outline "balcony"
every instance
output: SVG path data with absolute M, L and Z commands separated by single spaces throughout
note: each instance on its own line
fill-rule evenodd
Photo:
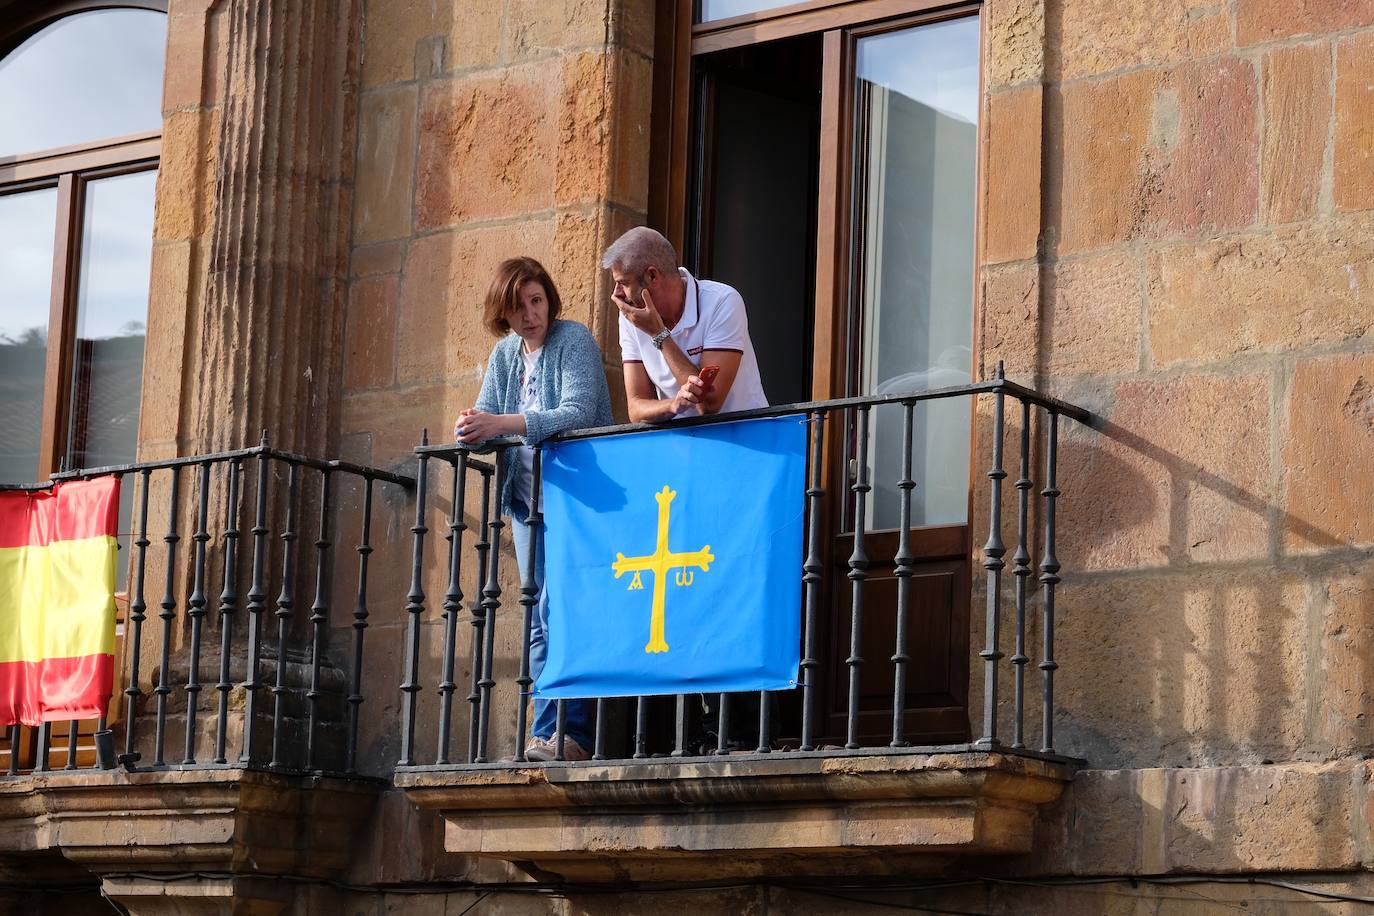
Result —
M 278 452 L 269 447 L 58 475 L 67 478 L 116 472 L 133 490 L 120 676 L 109 722 L 10 729 L 0 744 L 1 853 L 59 854 L 118 885 L 126 902 L 160 891 L 136 875 L 182 872 L 189 859 L 233 885 L 263 871 L 339 878 L 347 864 L 344 839 L 362 829 L 382 792 L 396 791 L 443 818 L 446 851 L 515 863 L 538 877 L 594 882 L 921 871 L 962 856 L 1026 853 L 1039 810 L 1054 801 L 1083 762 L 1057 753 L 1054 742 L 1056 544 L 1057 459 L 1061 420 L 1088 423 L 1088 413 L 998 377 L 954 388 L 810 403 L 680 422 L 685 427 L 796 413 L 807 426 L 805 551 L 796 568 L 803 585 L 800 684 L 792 691 L 598 699 L 592 760 L 525 761 L 531 688 L 527 635 L 536 592 L 532 581 L 517 583 L 506 523 L 495 514 L 501 463 L 462 447 L 421 442 L 414 475 Z M 916 524 L 912 441 L 930 404 L 973 401 L 985 480 L 973 494 L 987 521 L 950 528 Z M 869 460 L 870 431 L 880 422 L 903 443 L 896 465 Z M 895 531 L 866 523 L 876 484 L 897 498 Z M 641 434 L 634 426 L 580 432 L 569 438 Z

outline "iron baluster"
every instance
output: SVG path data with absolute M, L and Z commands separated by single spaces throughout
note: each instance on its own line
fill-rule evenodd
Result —
M 329 519 L 332 473 L 326 469 L 321 475 L 321 498 L 317 529 L 316 552 L 316 589 L 311 608 L 312 639 L 310 687 L 306 694 L 308 710 L 308 729 L 305 768 L 315 769 L 319 701 L 321 696 L 320 683 L 321 658 L 324 650 L 325 626 L 328 622 L 331 596 L 328 572 L 330 551 L 332 547 L 329 530 Z
M 1014 485 L 1018 493 L 1018 544 L 1012 560 L 1012 573 L 1015 579 L 1016 645 L 1011 661 L 1014 675 L 1014 731 L 1012 748 L 1024 749 L 1024 691 L 1025 667 L 1029 661 L 1025 646 L 1026 623 L 1027 582 L 1031 572 L 1028 544 L 1028 527 L 1030 492 L 1034 482 L 1030 477 L 1030 404 L 1021 399 L 1020 474 Z
M 50 771 L 51 733 L 50 723 L 44 722 L 39 726 L 37 741 L 38 749 L 34 770 L 42 772 Z
M 369 558 L 373 550 L 370 544 L 370 535 L 373 492 L 373 478 L 366 475 L 360 541 L 356 549 L 359 558 L 358 569 L 358 584 L 352 626 L 354 631 L 353 658 L 350 680 L 348 733 L 346 746 L 345 773 L 356 773 L 356 754 L 358 738 L 360 706 L 364 700 L 362 689 L 364 633 L 368 625 L 369 611 L 367 605 L 368 571 Z
M 489 550 L 488 530 L 492 485 L 491 475 L 485 471 L 481 471 L 482 488 L 481 515 L 476 535 L 478 539 L 474 546 L 476 557 L 476 583 L 470 608 L 472 631 L 472 643 L 469 703 L 470 711 L 468 750 L 468 762 L 475 762 L 478 740 L 482 687 L 485 610 L 483 605 L 484 599 L 484 579 L 486 575 Z
M 420 623 L 424 611 L 423 570 L 424 538 L 428 531 L 425 522 L 428 456 L 422 453 L 418 457 L 415 521 L 411 529 L 413 536 L 412 563 L 412 577 L 405 610 L 408 615 L 405 666 L 405 678 L 399 689 L 402 691 L 401 754 L 399 766 L 414 766 L 414 734 L 419 690 L 418 673 L 420 649 Z M 422 431 L 421 447 L 428 445 L 427 429 Z
M 687 696 L 683 694 L 677 694 L 675 700 L 675 741 L 671 756 L 676 757 L 686 756 L 687 730 Z
M 893 710 L 891 747 L 903 747 L 909 745 L 904 736 L 905 701 L 907 669 L 911 659 L 908 650 L 908 636 L 910 609 L 910 589 L 915 563 L 910 541 L 912 491 L 916 487 L 912 474 L 914 418 L 915 402 L 908 402 L 903 405 L 902 477 L 898 482 L 900 497 L 899 545 L 894 560 L 897 589 L 894 654 L 891 659 L 894 666 Z
M 132 624 L 132 644 L 130 661 L 129 684 L 125 690 L 126 706 L 125 760 L 130 763 L 137 760 L 135 749 L 137 712 L 137 702 L 142 693 L 139 685 L 140 673 L 142 628 L 145 619 L 147 606 L 145 594 L 146 559 L 147 548 L 151 543 L 148 537 L 148 513 L 150 469 L 145 468 L 140 471 L 139 522 L 139 532 L 134 544 L 137 549 L 133 599 L 130 606 L 130 620 Z
M 811 412 L 812 444 L 810 483 L 806 491 L 808 528 L 807 541 L 807 553 L 803 567 L 803 582 L 805 593 L 804 639 L 804 655 L 800 663 L 802 683 L 802 730 L 800 748 L 806 751 L 815 750 L 814 727 L 814 711 L 816 679 L 819 662 L 817 655 L 817 618 L 823 574 L 821 539 L 821 502 L 824 492 L 822 477 L 824 428 L 827 415 L 823 409 Z
M 596 717 L 592 759 L 599 760 L 607 759 L 605 746 L 606 738 L 604 726 L 605 716 L 605 698 L 596 698 Z
M 869 561 L 864 546 L 866 519 L 867 495 L 871 488 L 868 482 L 868 433 L 870 406 L 864 405 L 858 408 L 855 479 L 850 488 L 854 498 L 854 545 L 850 560 L 848 577 L 852 583 L 850 653 L 846 660 L 849 671 L 846 748 L 859 748 L 858 727 L 858 711 L 861 668 L 864 660 L 861 655 L 863 592 Z
M 565 700 L 560 699 L 556 701 L 556 726 L 554 738 L 555 751 L 554 759 L 561 761 L 565 759 L 565 749 L 566 705 Z
M 255 521 L 252 531 L 253 539 L 252 579 L 246 599 L 246 609 L 249 615 L 247 677 L 244 684 L 245 696 L 244 727 L 241 762 L 251 763 L 253 733 L 257 712 L 257 692 L 260 687 L 259 676 L 261 648 L 261 617 L 266 605 L 264 575 L 267 556 L 267 492 L 270 469 L 269 458 L 266 453 L 267 437 L 264 429 L 259 447 L 264 450 L 258 457 Z
M 179 497 L 179 468 L 169 468 L 171 475 L 169 529 L 163 540 L 167 544 L 165 580 L 165 593 L 160 605 L 162 609 L 159 616 L 162 621 L 162 638 L 158 684 L 153 690 L 157 697 L 157 706 L 155 726 L 155 747 L 154 766 L 165 766 L 164 752 L 166 732 L 166 704 L 171 688 L 168 682 L 170 662 L 171 625 L 175 615 L 176 603 L 174 589 L 176 543 L 181 539 L 176 531 Z
M 78 768 L 77 761 L 79 720 L 71 719 L 68 723 L 69 730 L 68 735 L 65 770 L 74 770 Z
M 1058 574 L 1061 567 L 1056 555 L 1056 499 L 1061 495 L 1057 485 L 1057 445 L 1058 413 L 1049 410 L 1048 417 L 1046 472 L 1046 488 L 1040 492 L 1045 500 L 1045 546 L 1040 567 L 1039 580 L 1042 586 L 1043 640 L 1043 659 L 1039 666 L 1043 674 L 1043 699 L 1042 752 L 1054 754 L 1053 727 L 1053 712 L 1054 678 L 1058 665 L 1054 658 L 1055 588 L 1061 580 Z
M 482 591 L 483 638 L 485 642 L 481 666 L 482 676 L 479 681 L 479 718 L 475 762 L 487 762 L 487 746 L 493 689 L 495 685 L 493 672 L 496 612 L 500 606 L 501 588 L 499 578 L 501 531 L 504 526 L 500 512 L 501 494 L 505 483 L 504 452 L 496 455 L 492 493 L 496 504 L 490 514 L 487 579 Z
M 283 542 L 282 585 L 276 601 L 275 615 L 278 623 L 276 682 L 271 689 L 274 700 L 270 767 L 285 766 L 283 732 L 287 691 L 287 643 L 294 606 L 295 546 L 298 536 L 297 504 L 299 500 L 299 468 L 296 462 L 288 461 L 288 490 L 285 528 L 280 537 Z
M 449 764 L 453 692 L 457 689 L 454 677 L 458 615 L 462 608 L 461 569 L 462 536 L 467 527 L 464 520 L 466 481 L 467 453 L 463 451 L 452 465 L 451 514 L 447 539 L 449 543 L 449 580 L 443 603 L 443 616 L 445 624 L 442 679 L 438 689 L 440 698 L 440 711 L 438 745 L 436 763 Z
M 730 701 L 731 695 L 727 693 L 719 693 L 718 698 L 719 710 L 717 724 L 718 731 L 717 746 L 715 750 L 715 754 L 727 754 L 729 744 L 728 737 L 730 726 Z
M 634 744 L 633 759 L 644 759 L 648 758 L 646 741 L 647 739 L 648 715 L 647 698 L 639 695 L 636 699 Z
M 203 621 L 207 601 L 205 589 L 206 545 L 209 539 L 208 523 L 209 482 L 211 465 L 207 462 L 200 465 L 197 517 L 197 527 L 194 534 L 193 589 L 188 601 L 187 616 L 190 620 L 190 642 L 188 679 L 185 687 L 187 707 L 186 716 L 184 765 L 195 764 L 196 717 L 198 712 L 198 696 L 202 688 L 199 679 L 199 662 Z
M 528 725 L 528 707 L 532 694 L 531 657 L 531 640 L 533 620 L 539 600 L 539 585 L 535 577 L 535 566 L 538 555 L 540 528 L 542 517 L 540 509 L 541 496 L 542 458 L 541 448 L 534 448 L 533 453 L 531 500 L 527 522 L 529 537 L 519 601 L 523 609 L 520 667 L 517 679 L 518 699 L 515 758 L 520 761 L 525 760 L 526 732 Z
M 240 534 L 238 529 L 239 507 L 239 481 L 242 470 L 242 459 L 234 459 L 230 464 L 224 536 L 225 548 L 222 589 L 219 608 L 221 632 L 220 663 L 219 676 L 216 688 L 218 692 L 218 706 L 214 762 L 222 764 L 227 762 L 226 750 L 229 696 L 233 686 L 230 664 L 233 641 L 233 624 L 237 606 L 237 544 Z
M 759 717 L 759 742 L 756 751 L 760 754 L 771 753 L 771 713 L 769 692 L 760 690 L 759 695 L 760 712 Z
M 985 557 L 983 565 L 987 571 L 986 598 L 985 647 L 979 654 L 984 661 L 984 713 L 983 734 L 976 744 L 983 747 L 997 746 L 998 665 L 1003 656 L 999 648 L 1001 570 L 1005 567 L 1005 546 L 1001 538 L 1001 484 L 1007 475 L 1003 465 L 1004 409 L 1004 392 L 999 389 L 994 394 L 994 415 L 992 437 L 992 467 L 987 473 L 990 483 L 989 536 L 983 550 Z M 1000 361 L 995 374 L 999 380 L 1003 378 L 1003 369 Z
M 20 739 L 20 726 L 16 724 L 8 727 L 9 756 L 8 775 L 18 775 L 19 769 L 19 760 L 18 756 Z

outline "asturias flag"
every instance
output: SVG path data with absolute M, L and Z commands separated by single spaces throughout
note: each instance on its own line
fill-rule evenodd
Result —
M 119 503 L 119 478 L 108 477 L 59 483 L 50 490 L 0 492 L 0 726 L 93 718 L 105 715 L 113 686 L 116 544 Z
M 534 687 L 537 697 L 579 698 L 776 689 L 795 687 L 799 666 L 806 426 L 801 416 L 789 416 L 549 444 L 544 453 L 545 581 L 549 603 L 548 661 Z

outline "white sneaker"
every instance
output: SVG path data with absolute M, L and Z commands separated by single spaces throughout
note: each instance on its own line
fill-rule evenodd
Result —
M 546 738 L 534 737 L 526 747 L 525 755 L 528 760 L 535 761 L 552 761 L 556 759 L 557 744 L 553 738 Z M 564 746 L 563 761 L 581 761 L 590 759 L 592 755 L 577 742 L 569 736 L 565 736 L 563 740 Z

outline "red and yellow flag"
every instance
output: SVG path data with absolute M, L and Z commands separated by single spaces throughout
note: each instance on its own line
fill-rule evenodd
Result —
M 0 726 L 93 718 L 105 715 L 113 687 L 115 628 L 114 584 L 116 571 L 119 477 L 57 483 L 51 490 L 0 492 Z

